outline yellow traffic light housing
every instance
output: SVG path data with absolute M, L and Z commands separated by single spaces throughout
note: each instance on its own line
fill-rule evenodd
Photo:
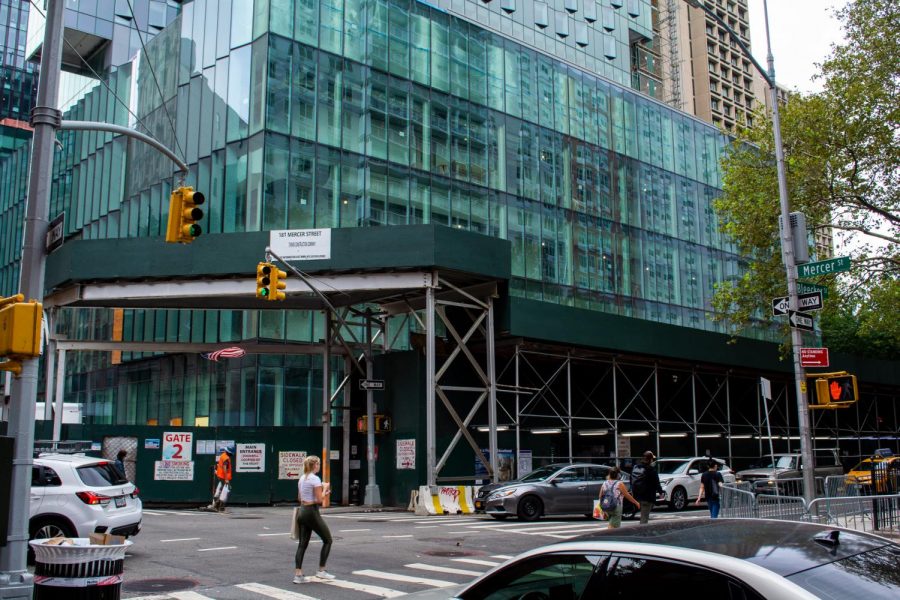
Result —
M 272 279 L 272 272 L 278 269 L 273 264 L 265 262 L 259 262 L 257 268 L 257 282 L 256 293 L 257 297 L 266 300 L 270 300 L 270 287 Z
M 278 301 L 283 301 L 287 297 L 284 291 L 286 288 L 286 283 L 284 280 L 287 276 L 286 272 L 276 268 L 272 268 L 269 300 Z
M 205 195 L 189 186 L 176 188 L 171 194 L 168 221 L 166 235 L 166 242 L 173 243 L 191 243 L 194 239 L 202 234 L 202 228 L 197 222 L 203 218 L 204 214 L 203 210 L 198 207 L 205 202 Z
M 856 376 L 844 371 L 839 372 L 810 374 L 806 376 L 814 381 L 814 387 L 816 399 L 816 404 L 809 404 L 810 409 L 829 409 L 846 408 L 858 401 L 859 397 L 857 380 Z
M 0 299 L 0 356 L 6 357 L 7 361 L 0 363 L 0 371 L 10 371 L 18 375 L 21 371 L 21 360 L 32 358 L 40 356 L 41 346 L 42 304 L 37 302 L 23 302 L 24 296 L 18 294 L 10 298 Z

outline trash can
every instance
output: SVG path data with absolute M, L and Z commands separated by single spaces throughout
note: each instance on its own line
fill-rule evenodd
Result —
M 126 540 L 123 544 L 107 545 L 92 545 L 89 538 L 71 538 L 72 544 L 48 544 L 49 539 L 35 540 L 29 542 L 35 553 L 34 592 L 34 600 L 119 600 L 123 578 L 125 552 L 133 542 Z

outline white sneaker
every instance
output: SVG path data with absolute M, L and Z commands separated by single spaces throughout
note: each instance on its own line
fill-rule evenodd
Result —
M 316 577 L 321 579 L 332 580 L 336 579 L 336 576 L 325 571 L 325 570 L 321 570 L 316 573 Z
M 305 576 L 299 575 L 300 576 L 295 575 L 292 582 L 295 584 L 299 584 L 304 583 L 308 581 L 308 578 L 304 577 Z

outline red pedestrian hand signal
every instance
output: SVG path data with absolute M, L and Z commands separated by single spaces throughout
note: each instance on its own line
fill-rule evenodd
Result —
M 842 393 L 841 387 L 838 382 L 833 380 L 830 384 L 830 395 L 833 401 L 838 401 L 841 397 L 841 391 Z

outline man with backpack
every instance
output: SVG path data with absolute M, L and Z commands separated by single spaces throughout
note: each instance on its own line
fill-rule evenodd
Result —
M 662 493 L 658 474 L 653 464 L 656 458 L 652 451 L 647 450 L 643 455 L 642 461 L 634 466 L 631 473 L 632 485 L 632 494 L 640 503 L 640 523 L 645 524 L 649 522 L 649 516 L 655 503 L 657 494 Z

